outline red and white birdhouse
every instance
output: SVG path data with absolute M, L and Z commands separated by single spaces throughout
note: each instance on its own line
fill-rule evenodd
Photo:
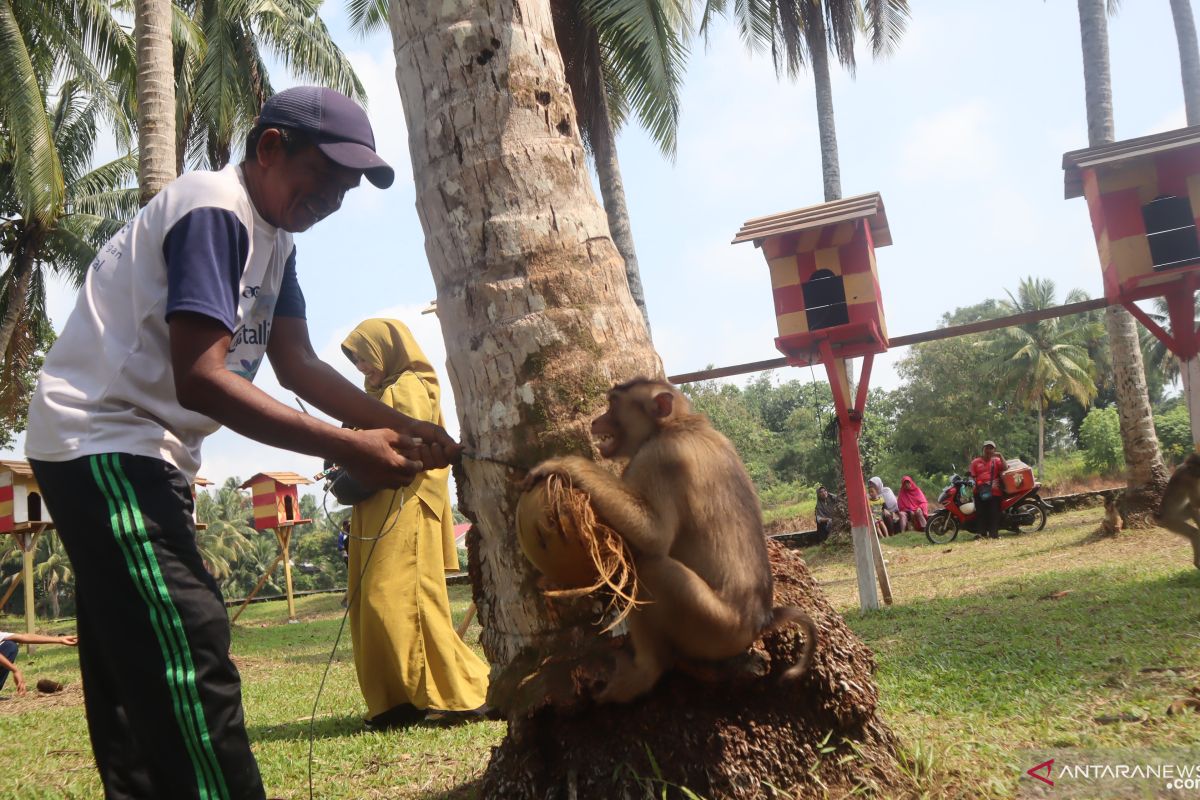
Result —
M 770 271 L 778 329 L 777 348 L 788 357 L 790 363 L 801 366 L 820 361 L 819 346 L 827 341 L 835 358 L 852 358 L 886 351 L 887 335 L 874 249 L 892 244 L 881 195 L 872 193 L 746 221 L 732 243 L 751 241 L 762 250 Z
M 26 461 L 8 460 L 0 460 L 0 533 L 12 532 L 27 527 L 30 523 L 51 522 L 50 517 L 42 502 L 42 497 L 31 467 Z
M 1198 342 L 1194 324 L 1193 293 L 1200 285 L 1200 242 L 1196 226 L 1200 216 L 1200 126 L 1195 126 L 1066 153 L 1063 158 L 1066 198 L 1086 197 L 1103 276 L 1105 298 L 1111 303 L 1121 303 L 1184 361 L 1196 355 Z M 1170 335 L 1140 310 L 1133 301 L 1165 295 L 1173 328 Z
M 255 475 L 243 483 L 239 488 L 251 490 L 254 516 L 254 527 L 259 530 L 263 530 L 298 524 L 312 521 L 300 518 L 298 486 L 311 484 L 310 480 L 293 472 L 263 472 Z

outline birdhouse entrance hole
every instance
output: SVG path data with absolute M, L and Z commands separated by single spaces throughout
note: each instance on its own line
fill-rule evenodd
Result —
M 1200 262 L 1200 244 L 1189 200 L 1185 197 L 1162 195 L 1143 205 L 1141 209 L 1154 272 L 1168 270 Z
M 37 492 L 30 492 L 27 499 L 27 519 L 32 522 L 35 521 L 42 522 L 42 504 L 40 496 Z
M 810 280 L 804 283 L 802 287 L 807 323 L 809 331 L 847 324 L 849 320 L 843 277 L 833 274 L 829 269 L 818 269 L 813 274 Z
M 293 499 L 289 496 L 285 496 L 284 503 L 285 519 L 288 521 L 294 521 L 296 517 Z

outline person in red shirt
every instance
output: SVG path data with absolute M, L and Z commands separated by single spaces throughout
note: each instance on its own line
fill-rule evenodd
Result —
M 975 502 L 980 528 L 979 536 L 994 539 L 999 539 L 1001 478 L 1005 465 L 1003 458 L 997 453 L 995 443 L 989 440 L 983 443 L 983 454 L 971 461 L 970 474 L 975 482 Z

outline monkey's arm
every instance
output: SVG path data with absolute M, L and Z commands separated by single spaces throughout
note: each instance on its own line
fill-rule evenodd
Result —
M 620 534 L 640 554 L 667 554 L 670 550 L 678 523 L 676 519 L 665 519 L 662 511 L 632 490 L 620 479 L 590 460 L 576 455 L 550 459 L 537 466 L 530 474 L 529 480 L 534 482 L 550 474 L 567 475 L 574 486 L 587 494 L 594 509 L 601 519 Z

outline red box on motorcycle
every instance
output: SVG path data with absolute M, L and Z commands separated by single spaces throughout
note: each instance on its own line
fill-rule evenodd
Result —
M 1029 491 L 1035 484 L 1032 468 L 1019 459 L 1009 459 L 1006 463 L 1006 468 L 1001 477 L 1002 484 L 1004 493 L 1010 495 Z
M 829 343 L 835 357 L 852 358 L 886 351 L 887 335 L 874 250 L 892 243 L 881 195 L 872 193 L 746 221 L 732 243 L 751 241 L 762 250 L 770 271 L 778 331 L 776 346 L 794 365 L 804 365 L 819 361 L 818 349 L 822 341 Z

